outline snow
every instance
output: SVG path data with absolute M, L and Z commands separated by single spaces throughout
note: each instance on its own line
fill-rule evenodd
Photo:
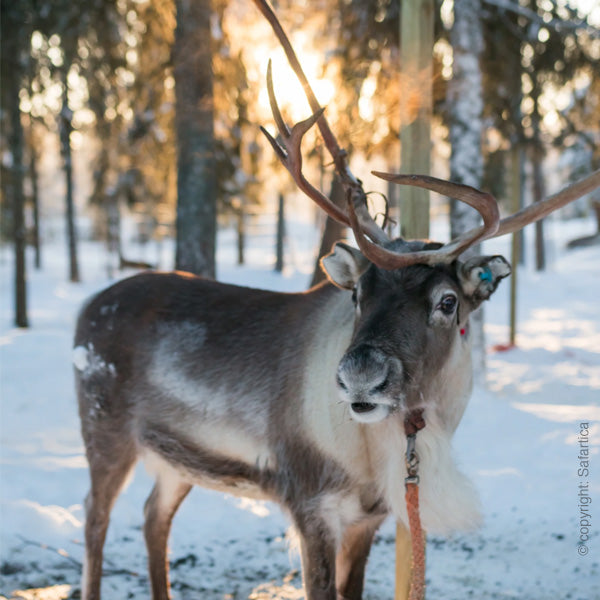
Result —
M 595 521 L 595 504 L 600 502 L 600 308 L 600 247 L 564 251 L 565 240 L 594 232 L 591 220 L 548 225 L 550 267 L 542 274 L 519 268 L 519 331 L 515 350 L 489 353 L 487 384 L 476 389 L 454 440 L 461 467 L 472 479 L 481 494 L 485 523 L 478 532 L 449 539 L 428 538 L 428 597 L 449 600 L 475 599 L 579 600 L 600 598 L 600 522 Z M 82 558 L 83 501 L 89 482 L 80 434 L 73 382 L 73 367 L 83 371 L 112 366 L 98 363 L 91 347 L 72 350 L 72 334 L 79 309 L 87 297 L 109 284 L 103 247 L 87 242 L 81 245 L 83 284 L 66 283 L 65 254 L 59 240 L 46 246 L 43 272 L 29 272 L 31 330 L 12 328 L 12 259 L 9 247 L 0 248 L 0 382 L 0 597 L 59 599 L 77 596 Z M 215 600 L 224 598 L 285 599 L 302 598 L 298 558 L 288 534 L 288 523 L 276 505 L 232 497 L 196 488 L 185 501 L 175 519 L 170 544 L 174 598 Z M 142 507 L 153 483 L 141 466 L 115 506 L 105 546 L 104 599 L 148 598 L 149 590 L 142 531 Z M 222 280 L 289 291 L 304 289 L 312 268 L 315 233 L 311 223 L 295 225 L 292 262 L 281 276 L 272 272 L 271 238 L 256 239 L 248 252 L 249 268 L 233 267 L 235 248 L 232 231 L 222 233 L 219 246 L 219 275 Z M 394 523 L 386 522 L 378 535 L 370 558 L 364 597 L 368 600 L 392 599 L 394 583 Z M 508 279 L 486 305 L 488 347 L 508 342 Z M 579 555 L 582 484 L 590 499 L 591 526 L 586 555 Z M 579 476 L 582 423 L 589 423 L 589 476 Z M 508 255 L 508 238 L 487 243 L 486 253 Z M 155 250 L 163 259 L 168 253 L 162 248 Z
M 106 370 L 111 376 L 116 376 L 116 370 L 114 365 L 106 362 L 95 352 L 93 344 L 90 343 L 88 347 L 78 346 L 73 349 L 72 359 L 74 367 L 81 372 L 84 379 Z M 102 314 L 105 307 L 101 307 Z
M 73 351 L 73 364 L 76 369 L 83 372 L 88 368 L 88 348 L 81 346 L 77 346 Z

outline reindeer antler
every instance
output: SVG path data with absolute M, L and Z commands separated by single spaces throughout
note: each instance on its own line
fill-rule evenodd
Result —
M 321 108 L 291 44 L 277 17 L 269 5 L 265 0 L 254 0 L 255 4 L 269 23 L 283 48 L 289 63 L 301 83 L 313 114 L 319 112 Z M 362 187 L 359 181 L 351 172 L 347 163 L 347 152 L 340 147 L 324 116 L 317 121 L 324 142 L 334 161 L 336 170 L 345 182 L 359 187 L 363 195 Z
M 554 211 L 600 187 L 600 170 L 596 170 L 586 177 L 571 185 L 554 195 L 542 201 L 537 202 L 502 220 L 499 225 L 498 231 L 491 237 L 497 237 L 517 231 L 530 224 L 545 217 Z
M 275 99 L 270 62 L 268 67 L 267 80 L 271 108 L 282 142 L 281 146 L 265 129 L 261 127 L 282 163 L 290 173 L 300 189 L 312 199 L 331 217 L 344 225 L 351 227 L 361 250 L 366 257 L 381 268 L 396 269 L 415 264 L 438 264 L 451 262 L 471 246 L 485 239 L 513 232 L 559 208 L 594 189 L 600 185 L 600 172 L 596 172 L 587 178 L 545 201 L 527 208 L 500 222 L 497 203 L 493 196 L 471 187 L 422 175 L 402 175 L 374 172 L 376 176 L 396 183 L 424 188 L 450 196 L 475 208 L 482 215 L 483 225 L 461 235 L 439 249 L 403 254 L 399 254 L 385 248 L 390 240 L 385 232 L 377 224 L 368 212 L 365 193 L 360 180 L 353 175 L 348 166 L 346 151 L 341 148 L 332 132 L 314 93 L 287 36 L 272 9 L 265 0 L 254 0 L 255 4 L 271 25 L 286 54 L 289 62 L 302 85 L 313 114 L 310 118 L 296 124 L 290 129 L 284 122 Z M 337 206 L 320 191 L 307 181 L 302 172 L 301 142 L 304 135 L 316 123 L 319 128 L 325 144 L 333 159 L 336 171 L 346 191 L 348 202 L 347 212 Z
M 434 185 L 433 189 L 442 193 L 451 190 L 454 196 L 476 208 L 481 212 L 487 226 L 484 232 L 475 234 L 440 251 L 400 254 L 388 250 L 384 247 L 390 240 L 386 233 L 376 223 L 368 212 L 365 193 L 360 180 L 353 175 L 347 164 L 347 153 L 339 145 L 327 121 L 289 40 L 275 14 L 265 0 L 255 0 L 256 5 L 272 27 L 285 52 L 289 62 L 302 85 L 313 113 L 312 117 L 296 124 L 290 129 L 284 121 L 276 101 L 273 87 L 271 61 L 267 73 L 267 85 L 272 113 L 282 141 L 282 146 L 266 130 L 261 127 L 280 160 L 292 176 L 298 187 L 312 199 L 331 217 L 344 225 L 351 227 L 359 245 L 366 257 L 382 268 L 392 269 L 421 262 L 432 263 L 449 261 L 481 238 L 487 232 L 497 227 L 498 212 L 495 200 L 490 196 L 469 187 L 426 177 L 412 176 L 399 183 L 424 187 Z M 346 191 L 349 206 L 347 212 L 337 207 L 333 202 L 306 180 L 302 172 L 301 142 L 304 135 L 316 123 L 319 128 L 326 146 L 333 159 L 336 170 Z
M 389 241 L 387 234 L 379 227 L 368 212 L 365 193 L 360 180 L 353 175 L 347 163 L 347 152 L 340 147 L 329 125 L 287 36 L 276 16 L 265 0 L 254 0 L 255 4 L 268 21 L 284 50 L 291 66 L 302 85 L 313 114 L 314 122 L 312 117 L 301 123 L 311 123 L 298 138 L 294 137 L 293 144 L 289 135 L 295 128 L 289 129 L 282 119 L 274 94 L 270 66 L 267 75 L 267 82 L 271 107 L 276 124 L 285 147 L 286 160 L 282 161 L 281 146 L 276 153 L 299 187 L 334 219 L 346 226 L 350 226 L 349 216 L 307 181 L 301 173 L 302 164 L 300 146 L 302 137 L 315 122 L 319 128 L 326 147 L 331 155 L 338 175 L 346 192 L 350 193 L 360 224 L 365 234 L 380 245 Z M 273 147 L 273 138 L 261 127 Z
M 434 187 L 429 185 L 432 178 L 421 176 L 393 174 L 372 171 L 374 175 L 385 180 L 406 185 L 417 185 L 462 200 L 477 209 L 482 215 L 484 222 L 483 226 L 466 232 L 442 248 L 436 251 L 429 251 L 425 254 L 444 253 L 448 248 L 451 256 L 456 257 L 470 246 L 478 242 L 516 232 L 528 225 L 541 219 L 569 203 L 600 187 L 600 169 L 543 201 L 537 202 L 496 223 L 495 227 L 491 227 L 493 217 L 491 212 L 487 217 L 481 209 L 482 205 L 487 203 L 484 196 L 492 197 L 471 187 L 471 189 L 482 201 L 481 206 L 475 206 L 466 194 L 460 198 L 453 189 L 456 184 L 439 180 L 435 183 L 440 187 Z M 466 186 L 459 186 L 463 189 L 458 190 L 461 194 Z M 497 214 L 497 205 L 495 209 Z

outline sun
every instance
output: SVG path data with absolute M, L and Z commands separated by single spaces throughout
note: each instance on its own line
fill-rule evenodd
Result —
M 283 113 L 296 122 L 309 117 L 312 112 L 305 96 L 304 91 L 296 75 L 288 63 L 283 50 L 277 49 L 271 52 L 269 56 L 272 62 L 273 82 L 277 102 Z M 334 95 L 334 87 L 331 81 L 310 75 L 311 72 L 315 72 L 319 57 L 315 54 L 302 54 L 302 65 L 307 77 L 320 105 L 326 107 L 331 101 Z M 271 115 L 271 111 L 266 84 L 266 67 L 264 73 L 264 83 L 260 89 L 258 101 L 261 112 Z
M 235 12 L 232 10 L 227 12 L 226 18 L 233 53 L 243 52 L 248 82 L 258 90 L 258 117 L 262 123 L 272 121 L 266 81 L 267 63 L 272 62 L 273 83 L 278 104 L 285 117 L 295 122 L 308 118 L 312 113 L 302 87 L 288 61 L 283 50 L 272 31 L 269 24 L 254 13 Z M 292 45 L 320 105 L 325 107 L 334 99 L 335 87 L 331 81 L 323 77 L 324 68 L 326 59 L 323 50 L 315 46 L 314 38 L 304 31 L 298 30 L 288 33 Z M 242 30 L 244 35 L 232 35 Z

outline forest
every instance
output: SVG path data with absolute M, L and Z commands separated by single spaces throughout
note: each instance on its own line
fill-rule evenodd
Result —
M 122 215 L 134 212 L 148 238 L 173 237 L 177 240 L 172 266 L 213 276 L 217 225 L 237 225 L 239 262 L 243 262 L 245 230 L 248 220 L 264 211 L 276 212 L 277 197 L 295 193 L 258 127 L 272 123 L 265 87 L 266 62 L 274 60 L 275 84 L 285 113 L 294 121 L 311 114 L 273 34 L 251 2 L 94 1 L 65 3 L 17 0 L 2 7 L 2 241 L 13 245 L 17 270 L 15 323 L 26 326 L 25 246 L 35 248 L 34 268 L 41 268 L 44 238 L 53 228 L 44 221 L 65 213 L 64 235 L 69 253 L 69 280 L 80 280 L 78 216 L 92 219 L 91 236 L 105 241 L 117 267 L 128 260 L 120 248 Z M 423 49 L 403 48 L 401 31 L 410 32 L 414 17 L 400 2 L 278 2 L 277 9 L 342 146 L 346 149 L 360 177 L 368 177 L 371 166 L 382 165 L 389 171 L 433 173 L 490 191 L 513 213 L 515 182 L 523 202 L 539 200 L 566 183 L 594 170 L 599 164 L 600 83 L 593 73 L 600 59 L 599 8 L 592 2 L 487 0 L 430 2 L 430 20 Z M 307 166 L 326 191 L 332 190 L 333 171 L 315 134 L 304 144 Z M 418 145 L 401 157 L 400 135 L 413 127 Z M 404 193 L 378 188 L 388 195 L 393 216 Z M 461 208 L 452 202 L 452 232 L 460 230 Z M 543 240 L 537 240 L 536 265 L 544 268 Z M 589 203 L 580 202 L 569 214 L 589 212 Z M 424 147 L 427 163 L 414 163 Z

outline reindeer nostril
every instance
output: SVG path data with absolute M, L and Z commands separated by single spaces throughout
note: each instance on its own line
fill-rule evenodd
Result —
M 382 393 L 385 391 L 389 384 L 389 377 L 385 376 L 387 377 L 381 383 L 376 386 L 372 388 L 371 393 Z
M 348 391 L 347 385 L 345 384 L 339 374 L 338 374 L 336 378 L 336 381 L 339 388 L 345 391 Z

